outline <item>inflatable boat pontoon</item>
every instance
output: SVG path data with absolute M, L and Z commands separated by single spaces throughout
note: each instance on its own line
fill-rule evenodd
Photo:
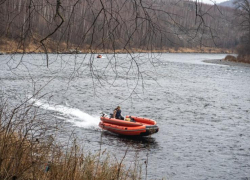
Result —
M 126 116 L 125 120 L 122 120 L 108 117 L 103 114 L 100 119 L 101 121 L 98 126 L 105 130 L 118 134 L 132 136 L 147 136 L 158 132 L 159 130 L 158 126 L 156 125 L 156 121 L 149 119 L 140 117 L 130 116 Z

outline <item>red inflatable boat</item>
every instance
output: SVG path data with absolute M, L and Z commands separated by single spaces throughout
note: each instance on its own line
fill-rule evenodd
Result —
M 107 130 L 114 133 L 123 135 L 136 136 L 147 136 L 158 132 L 159 129 L 154 120 L 149 119 L 140 117 L 130 116 L 126 116 L 125 120 L 121 120 L 113 118 L 110 118 L 104 115 L 102 115 L 100 119 L 101 119 L 101 121 L 98 126 L 105 130 Z

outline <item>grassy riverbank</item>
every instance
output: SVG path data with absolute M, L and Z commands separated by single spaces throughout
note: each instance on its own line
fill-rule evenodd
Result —
M 246 63 L 250 64 L 250 55 L 241 56 L 237 56 L 237 57 L 231 55 L 227 55 L 224 60 L 233 62 Z
M 141 171 L 139 165 L 132 165 L 128 168 L 124 166 L 123 162 L 127 152 L 125 152 L 123 159 L 119 160 L 110 156 L 106 150 L 101 150 L 97 153 L 93 154 L 90 152 L 84 152 L 77 142 L 76 138 L 70 138 L 69 143 L 63 144 L 55 141 L 55 136 L 48 132 L 53 132 L 57 129 L 44 123 L 41 115 L 37 115 L 39 110 L 27 103 L 21 105 L 14 108 L 9 108 L 5 100 L 1 99 L 0 108 L 0 179 L 13 180 L 20 179 L 27 180 L 34 179 L 53 180 L 94 179 L 98 180 L 123 179 L 141 179 Z
M 66 44 L 65 42 L 61 43 L 56 43 L 58 42 L 48 40 L 46 46 L 46 51 L 45 50 L 41 45 L 39 41 L 26 42 L 22 42 L 22 43 L 11 40 L 6 39 L 1 41 L 0 46 L 0 52 L 5 54 L 24 53 L 44 53 L 47 51 L 47 53 L 100 53 L 98 54 L 107 53 L 146 53 L 150 52 L 157 53 L 234 53 L 232 49 L 228 49 L 211 47 L 195 47 L 191 48 L 173 47 L 163 47 L 160 49 L 156 49 L 152 48 L 152 49 L 143 48 L 139 49 L 135 48 L 129 49 L 114 49 L 116 50 L 110 49 L 98 49 L 88 46 L 83 47 L 77 46 L 73 44 Z
M 250 57 L 245 57 L 245 59 L 241 60 L 241 59 L 231 55 L 227 55 L 224 59 L 220 59 L 208 60 L 204 60 L 204 62 L 209 63 L 218 64 L 222 65 L 235 66 L 250 67 Z

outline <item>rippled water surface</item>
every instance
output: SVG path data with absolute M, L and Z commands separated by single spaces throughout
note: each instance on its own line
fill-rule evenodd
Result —
M 138 54 L 134 60 L 130 55 L 120 54 L 115 58 L 111 55 L 107 55 L 102 59 L 97 59 L 93 56 L 87 55 L 65 55 L 49 55 L 49 68 L 46 67 L 46 60 L 44 55 L 0 55 L 0 93 L 9 96 L 9 101 L 15 104 L 26 98 L 31 96 L 41 88 L 40 95 L 47 94 L 41 98 L 35 97 L 31 101 L 36 101 L 35 105 L 46 111 L 54 112 L 52 121 L 59 119 L 64 122 L 63 127 L 70 132 L 74 131 L 86 149 L 94 152 L 99 151 L 100 147 L 108 151 L 119 159 L 124 155 L 125 151 L 129 148 L 125 163 L 129 165 L 136 157 L 145 169 L 144 161 L 148 158 L 147 179 L 154 179 L 186 180 L 217 179 L 250 179 L 250 68 L 242 66 L 229 66 L 204 63 L 203 60 L 221 59 L 226 56 L 222 54 L 166 54 L 156 55 Z M 136 139 L 132 138 L 121 137 L 107 132 L 102 132 L 98 127 L 100 111 L 110 113 L 117 104 L 121 106 L 123 116 L 127 114 L 151 118 L 157 121 L 160 131 L 150 137 Z

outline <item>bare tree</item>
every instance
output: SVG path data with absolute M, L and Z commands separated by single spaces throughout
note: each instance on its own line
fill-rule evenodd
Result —
M 198 0 L 194 1 L 164 0 L 67 0 L 41 0 L 37 1 L 31 0 L 5 0 L 0 2 L 0 34 L 2 42 L 7 41 L 12 42 L 11 46 L 11 52 L 17 52 L 21 53 L 32 52 L 38 52 L 45 53 L 47 66 L 50 64 L 48 53 L 80 53 L 80 52 L 93 54 L 93 56 L 84 59 L 89 61 L 89 69 L 93 78 L 97 80 L 100 85 L 106 74 L 95 72 L 94 60 L 94 54 L 99 52 L 114 53 L 121 52 L 129 54 L 130 58 L 125 66 L 118 61 L 115 56 L 110 59 L 108 66 L 112 69 L 116 79 L 119 75 L 117 69 L 122 68 L 126 74 L 130 74 L 133 70 L 137 84 L 144 80 L 143 75 L 149 76 L 140 70 L 140 63 L 135 56 L 134 52 L 154 52 L 173 48 L 177 49 L 180 47 L 195 48 L 203 46 L 210 46 L 229 47 L 234 45 L 234 31 L 224 31 L 229 28 L 225 24 L 224 14 L 228 13 L 232 13 L 231 10 L 214 6 L 203 4 Z M 22 64 L 22 57 L 16 66 Z M 77 72 L 81 67 L 74 67 Z M 78 73 L 73 73 L 72 78 Z M 151 57 L 148 61 L 152 61 Z M 106 72 L 104 68 L 102 72 Z
M 236 16 L 236 22 L 240 30 L 243 34 L 242 38 L 241 39 L 242 46 L 238 49 L 240 57 L 241 56 L 243 56 L 250 55 L 250 1 L 248 0 L 236 0 L 234 1 Z
M 7 0 L 0 3 L 1 14 L 0 35 L 15 40 L 18 44 L 16 49 L 22 49 L 24 53 L 25 51 L 58 52 L 68 52 L 72 49 L 77 51 L 94 52 L 98 51 L 115 52 L 120 51 L 127 52 L 133 49 L 149 51 L 171 47 L 178 45 L 180 47 L 194 47 L 198 45 L 203 44 L 207 46 L 220 45 L 218 37 L 224 35 L 217 31 L 223 27 L 223 13 L 230 10 L 209 5 L 204 4 L 199 1 L 156 0 L 152 1 L 146 0 L 81 0 L 76 0 L 72 1 L 66 0 L 43 0 L 39 1 L 29 0 Z M 31 41 L 36 46 L 31 49 L 28 45 Z

